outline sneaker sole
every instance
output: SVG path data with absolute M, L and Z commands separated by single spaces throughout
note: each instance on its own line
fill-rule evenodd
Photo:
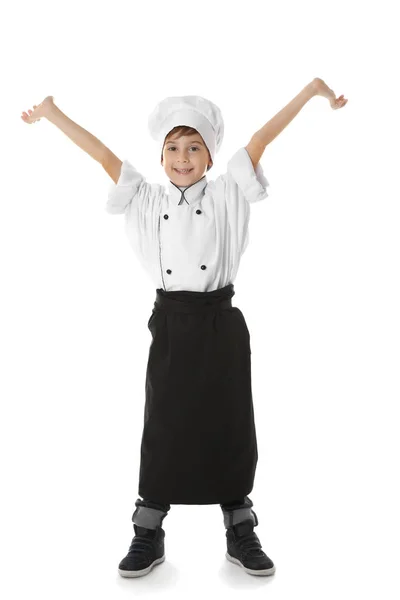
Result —
M 118 569 L 118 573 L 123 577 L 129 577 L 131 578 L 143 576 L 148 574 L 152 569 L 152 568 L 158 564 L 162 563 L 165 559 L 165 553 L 164 556 L 160 558 L 155 560 L 150 566 L 146 568 L 141 570 L 131 571 L 122 569 Z
M 268 569 L 260 570 L 256 570 L 250 569 L 246 567 L 237 559 L 226 553 L 226 558 L 231 562 L 238 565 L 242 568 L 248 573 L 253 575 L 266 576 L 272 575 L 274 574 L 276 569 L 275 566 Z

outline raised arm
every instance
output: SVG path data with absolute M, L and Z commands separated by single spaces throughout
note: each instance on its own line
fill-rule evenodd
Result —
M 72 120 L 55 105 L 52 96 L 47 96 L 39 106 L 34 105 L 34 111 L 29 110 L 29 115 L 24 111 L 21 117 L 24 122 L 31 124 L 39 121 L 42 117 L 53 123 L 77 145 L 103 166 L 103 167 L 116 184 L 118 180 L 122 163 L 100 140 Z
M 319 95 L 327 97 L 333 110 L 343 107 L 349 101 L 342 95 L 336 99 L 334 92 L 327 86 L 321 78 L 316 78 L 302 89 L 300 93 L 260 129 L 252 137 L 249 143 L 246 147 L 252 161 L 254 170 L 259 161 L 267 145 L 276 138 L 279 133 L 291 122 L 301 109 L 313 96 Z

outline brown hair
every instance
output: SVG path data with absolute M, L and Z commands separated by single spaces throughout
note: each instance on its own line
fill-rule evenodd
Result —
M 191 127 L 179 125 L 179 126 L 174 127 L 167 135 L 164 140 L 163 149 L 165 145 L 169 138 L 178 133 L 179 133 L 179 137 L 184 136 L 186 136 L 194 134 L 199 134 L 201 138 L 202 137 L 197 130 Z M 207 166 L 207 172 L 211 168 L 212 164 L 211 166 Z M 212 160 L 209 151 L 208 152 L 210 160 Z M 161 160 L 163 157 L 163 151 L 162 150 L 161 156 Z

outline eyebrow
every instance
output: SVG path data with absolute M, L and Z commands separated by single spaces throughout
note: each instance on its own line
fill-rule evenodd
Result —
M 188 144 L 191 144 L 189 145 L 196 143 L 202 145 L 203 145 L 202 142 L 196 140 L 194 141 L 188 142 Z M 169 140 L 167 143 L 167 144 L 172 143 L 177 143 L 177 141 L 173 141 Z

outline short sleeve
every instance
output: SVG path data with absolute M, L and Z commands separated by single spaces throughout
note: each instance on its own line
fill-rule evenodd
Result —
M 122 162 L 120 175 L 117 184 L 112 183 L 108 195 L 108 199 L 106 205 L 106 212 L 113 214 L 124 214 L 134 198 L 138 193 L 143 185 L 148 185 L 144 176 L 138 172 L 132 164 L 127 159 Z
M 232 157 L 227 164 L 227 172 L 233 179 L 248 202 L 253 203 L 263 200 L 268 196 L 267 189 L 269 183 L 264 175 L 262 166 L 258 162 L 255 171 L 249 155 L 245 147 L 241 147 Z
M 248 230 L 251 204 L 262 200 L 268 196 L 267 189 L 269 185 L 259 162 L 254 170 L 250 156 L 245 147 L 238 149 L 228 162 L 226 172 L 218 177 L 212 184 L 211 190 L 215 195 L 215 206 L 220 230 L 224 231 L 227 222 L 229 228 L 230 236 L 228 244 L 231 254 L 234 258 L 235 264 L 246 249 L 249 242 L 249 234 Z

